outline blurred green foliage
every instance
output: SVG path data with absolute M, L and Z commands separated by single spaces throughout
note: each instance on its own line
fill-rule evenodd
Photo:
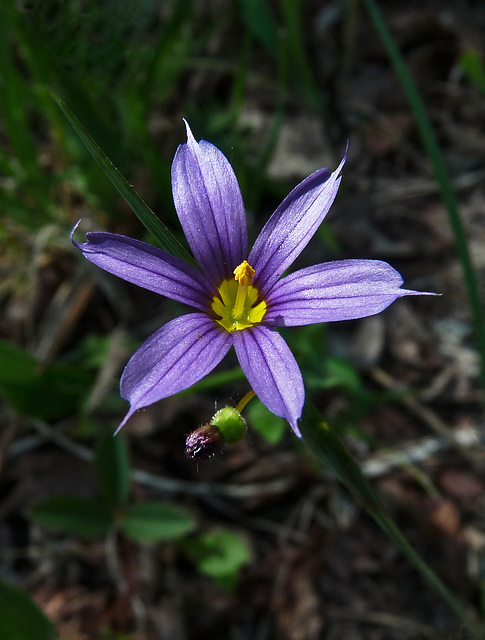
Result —
M 78 495 L 64 493 L 51 495 L 32 506 L 28 512 L 28 517 L 37 524 L 72 535 L 89 538 L 105 536 L 111 531 L 117 531 L 136 543 L 154 543 L 166 541 L 180 541 L 180 547 L 194 562 L 199 570 L 227 588 L 234 588 L 240 568 L 249 561 L 250 555 L 247 545 L 242 537 L 228 530 L 222 529 L 210 534 L 196 534 L 197 524 L 196 518 L 186 509 L 166 501 L 154 500 L 129 503 L 130 478 L 131 474 L 127 444 L 122 434 L 115 438 L 108 432 L 101 434 L 97 444 L 94 465 L 100 494 L 99 498 L 90 498 Z
M 243 536 L 228 530 L 217 530 L 206 533 L 195 539 L 188 540 L 182 545 L 188 555 L 194 560 L 200 572 L 216 580 L 219 585 L 227 589 L 232 589 L 236 587 L 239 570 L 251 561 L 251 551 Z
M 54 640 L 58 637 L 53 626 L 47 618 L 35 604 L 29 596 L 17 587 L 4 582 L 0 580 L 0 609 L 1 631 L 2 637 L 9 640 Z
M 87 537 L 96 537 L 107 534 L 111 529 L 118 529 L 131 539 L 140 542 L 155 542 L 180 538 L 192 532 L 196 525 L 194 518 L 183 508 L 161 501 L 154 501 L 132 504 L 128 502 L 131 474 L 126 440 L 122 435 L 114 438 L 111 433 L 101 432 L 95 452 L 94 466 L 101 495 L 98 499 L 64 493 L 50 496 L 35 504 L 29 511 L 29 518 L 39 524 L 71 534 Z
M 460 58 L 459 62 L 461 67 L 471 82 L 485 95 L 485 66 L 483 61 L 477 51 L 470 50 L 463 53 Z
M 0 340 L 0 394 L 21 414 L 41 418 L 47 420 L 55 420 L 70 414 L 79 408 L 89 392 L 92 386 L 94 378 L 88 371 L 63 363 L 44 364 L 24 350 L 14 344 L 5 342 Z

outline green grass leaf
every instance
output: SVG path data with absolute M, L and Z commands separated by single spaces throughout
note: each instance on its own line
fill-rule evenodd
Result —
M 247 542 L 243 537 L 231 531 L 221 530 L 205 534 L 194 540 L 187 541 L 184 545 L 185 550 L 195 563 L 199 571 L 215 580 L 221 586 L 228 589 L 236 588 L 239 571 L 242 567 L 250 562 L 252 554 Z
M 1 637 L 10 640 L 55 640 L 57 636 L 56 630 L 52 624 L 30 597 L 20 589 L 6 582 L 0 581 L 0 611 Z
M 197 265 L 194 260 L 168 229 L 135 191 L 89 134 L 81 123 L 65 103 L 56 95 L 52 94 L 54 99 L 90 153 L 117 190 L 140 220 L 162 249 L 193 265 Z
M 285 420 L 277 416 L 268 410 L 260 401 L 255 398 L 247 407 L 247 418 L 249 426 L 259 433 L 266 441 L 272 444 L 276 444 L 280 442 L 285 432 L 289 429 L 288 424 Z
M 453 233 L 467 291 L 469 304 L 472 315 L 476 342 L 481 358 L 481 376 L 483 389 L 485 390 L 485 314 L 482 303 L 479 284 L 468 246 L 467 237 L 453 189 L 448 170 L 439 144 L 417 87 L 379 7 L 375 0 L 363 0 L 374 26 L 384 45 L 407 97 L 415 118 L 420 134 L 440 191 L 441 197 L 447 211 L 449 223 Z
M 91 374 L 77 367 L 61 364 L 53 364 L 44 367 L 37 359 L 14 344 L 0 341 L 0 393 L 19 413 L 48 420 L 58 419 L 78 408 L 91 389 L 93 378 Z
M 28 514 L 29 518 L 38 524 L 70 534 L 91 538 L 105 535 L 113 525 L 113 517 L 109 510 L 100 502 L 81 496 L 66 494 L 59 494 L 44 499 L 29 509 Z
M 420 556 L 416 552 L 403 535 L 385 510 L 372 486 L 362 472 L 360 467 L 339 439 L 324 421 L 319 413 L 311 403 L 307 402 L 304 408 L 302 417 L 299 423 L 304 442 L 322 464 L 332 470 L 338 478 L 352 493 L 386 534 L 393 540 L 407 559 L 419 572 L 428 585 L 437 592 L 461 621 L 475 631 L 462 605 Z
M 121 435 L 114 437 L 112 431 L 104 431 L 99 439 L 97 444 L 94 462 L 98 481 L 100 489 L 108 504 L 114 508 L 120 507 L 124 505 L 128 496 L 130 485 L 130 470 L 128 449 L 125 438 Z
M 137 504 L 127 508 L 121 527 L 126 536 L 138 542 L 155 542 L 180 538 L 192 532 L 196 526 L 195 518 L 187 511 L 168 502 L 155 501 Z
M 272 8 L 266 0 L 238 0 L 238 5 L 243 19 L 254 37 L 272 54 L 276 56 L 277 42 L 277 34 L 278 28 Z
M 325 376 L 322 382 L 322 388 L 331 388 L 338 387 L 347 389 L 350 391 L 357 392 L 362 391 L 362 386 L 359 375 L 354 367 L 342 358 L 332 357 L 328 357 L 325 361 Z
M 460 66 L 466 74 L 469 79 L 475 86 L 478 89 L 485 95 L 485 66 L 477 51 L 470 50 L 465 52 L 460 56 L 459 63 Z

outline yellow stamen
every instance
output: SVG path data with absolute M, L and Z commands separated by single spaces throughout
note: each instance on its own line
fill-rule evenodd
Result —
M 219 288 L 219 295 L 214 298 L 211 306 L 216 315 L 221 317 L 216 321 L 228 331 L 241 330 L 260 322 L 265 315 L 267 306 L 265 301 L 261 301 L 256 305 L 260 293 L 252 284 L 255 270 L 245 261 L 234 270 L 234 279 L 224 280 Z
M 237 283 L 239 284 L 237 291 L 235 303 L 233 309 L 233 315 L 235 318 L 239 318 L 243 312 L 247 294 L 248 286 L 252 285 L 253 278 L 255 271 L 245 259 L 233 272 Z
M 240 286 L 246 287 L 252 284 L 255 271 L 245 259 L 239 266 L 235 268 L 233 272 L 236 280 Z

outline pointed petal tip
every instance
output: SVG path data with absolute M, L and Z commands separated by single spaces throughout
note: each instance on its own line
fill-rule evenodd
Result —
M 442 293 L 430 292 L 421 291 L 404 289 L 399 289 L 399 292 L 400 296 L 412 295 L 415 296 L 437 296 L 439 297 L 443 295 Z
M 189 124 L 187 120 L 184 117 L 183 120 L 186 128 L 187 140 L 187 144 L 191 145 L 193 144 L 197 144 L 197 141 L 196 141 Z
M 302 435 L 298 426 L 298 420 L 293 421 L 289 421 L 289 423 L 296 437 L 302 440 Z
M 350 142 L 348 139 L 347 142 L 344 154 L 340 163 L 334 173 L 338 176 L 338 180 L 340 181 L 343 168 L 348 158 L 348 155 Z
M 119 433 L 122 428 L 139 408 L 131 406 L 127 413 L 113 434 L 113 438 L 114 437 Z
M 72 243 L 76 246 L 79 246 L 79 243 L 75 242 L 73 238 L 74 235 L 80 225 L 82 221 L 82 219 L 79 219 L 76 223 L 72 229 L 70 233 L 70 239 Z

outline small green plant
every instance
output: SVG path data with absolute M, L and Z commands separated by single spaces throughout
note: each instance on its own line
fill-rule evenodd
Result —
M 188 511 L 164 501 L 156 501 L 134 504 L 128 502 L 131 475 L 127 446 L 124 437 L 113 438 L 111 433 L 105 432 L 99 439 L 96 449 L 94 463 L 100 494 L 100 498 L 90 498 L 69 494 L 53 495 L 39 502 L 31 508 L 28 515 L 36 523 L 68 533 L 88 537 L 94 537 L 105 535 L 113 528 L 118 529 L 128 538 L 137 542 L 156 542 L 181 538 L 194 531 L 196 527 L 196 520 Z
M 196 530 L 197 524 L 195 517 L 187 510 L 166 501 L 153 500 L 132 504 L 128 502 L 131 473 L 127 445 L 123 435 L 113 437 L 110 431 L 99 437 L 95 453 L 94 464 L 100 495 L 97 499 L 67 493 L 49 496 L 36 504 L 29 510 L 28 515 L 32 522 L 70 534 L 88 538 L 104 536 L 114 529 L 119 531 L 127 538 L 137 543 L 154 543 L 171 540 L 179 542 L 182 550 L 191 558 L 200 572 L 212 578 L 225 589 L 236 587 L 240 567 L 250 562 L 250 551 L 244 539 L 235 533 L 221 529 L 215 532 L 188 537 Z
M 220 586 L 226 589 L 232 589 L 236 587 L 239 570 L 251 561 L 251 551 L 245 539 L 240 535 L 232 531 L 218 529 L 204 534 L 198 538 L 186 541 L 183 548 L 195 563 L 199 571 L 215 580 Z

